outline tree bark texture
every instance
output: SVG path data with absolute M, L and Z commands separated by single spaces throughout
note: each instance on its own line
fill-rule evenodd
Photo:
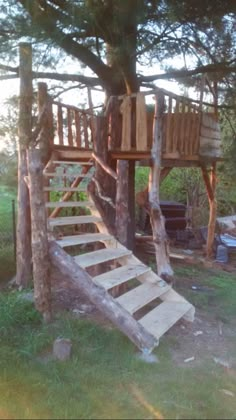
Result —
M 151 352 L 157 343 L 154 337 L 147 332 L 133 317 L 110 296 L 108 292 L 100 286 L 95 284 L 89 275 L 77 264 L 75 262 L 73 258 L 54 242 L 53 241 L 49 243 L 49 252 L 52 270 L 60 270 L 61 275 L 74 286 L 78 287 L 78 293 L 82 293 L 109 319 L 141 350 L 147 352 Z
M 217 201 L 215 197 L 216 183 L 216 163 L 213 163 L 211 169 L 211 173 L 209 178 L 208 172 L 206 167 L 204 166 L 201 167 L 202 171 L 203 178 L 205 183 L 208 199 L 209 205 L 209 214 L 208 231 L 206 248 L 206 252 L 207 258 L 212 258 L 214 252 L 213 248 L 215 236 L 216 221 L 217 215 Z
M 32 50 L 29 44 L 22 43 L 20 46 L 20 64 L 19 68 L 20 84 L 19 112 L 18 133 L 19 137 L 18 152 L 18 201 L 17 234 L 17 257 L 16 264 L 17 268 L 16 279 L 16 284 L 21 287 L 26 287 L 32 278 L 32 273 L 31 260 L 32 256 L 31 249 L 31 229 L 30 212 L 29 191 L 24 179 L 28 174 L 27 165 L 27 148 L 31 140 L 32 130 L 32 54 Z
M 162 140 L 162 115 L 164 108 L 164 96 L 159 94 L 156 97 L 153 133 L 152 160 L 152 165 L 150 169 L 149 182 L 149 194 L 150 214 L 150 218 L 153 234 L 153 240 L 156 254 L 157 270 L 159 276 L 167 280 L 174 275 L 170 264 L 168 239 L 165 228 L 165 220 L 162 214 L 160 206 L 160 199 L 159 194 L 161 171 L 161 162 Z
M 29 149 L 28 154 L 28 165 L 30 185 L 31 222 L 32 230 L 32 246 L 33 268 L 34 293 L 35 305 L 37 309 L 43 316 L 45 322 L 49 322 L 51 319 L 51 298 L 50 275 L 49 253 L 47 233 L 47 220 L 43 189 L 44 185 L 43 178 L 43 172 L 42 155 L 40 149 Z
M 39 140 L 43 163 L 46 165 L 50 158 L 52 152 L 53 140 L 54 136 L 53 129 L 53 120 L 52 107 L 52 103 L 47 91 L 47 84 L 42 82 L 38 83 L 38 111 L 40 116 L 46 106 L 47 112 L 47 117 L 45 122 L 43 128 L 40 133 Z
M 107 227 L 110 232 L 114 234 L 115 218 L 115 212 L 113 207 L 109 205 L 107 201 L 101 199 L 98 195 L 108 197 L 115 203 L 116 181 L 109 174 L 105 172 L 103 168 L 95 160 L 95 178 L 99 185 L 101 189 L 101 194 L 96 194 L 96 184 L 92 181 L 89 185 L 89 191 L 93 199 L 98 210 L 103 218 L 103 220 Z M 108 156 L 107 143 L 108 137 L 108 133 L 107 118 L 101 117 L 97 117 L 96 122 L 96 132 L 94 144 L 94 151 L 97 156 L 106 164 L 110 167 L 110 162 Z

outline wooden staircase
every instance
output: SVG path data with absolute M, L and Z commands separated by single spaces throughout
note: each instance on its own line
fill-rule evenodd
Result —
M 103 287 L 124 310 L 133 316 L 136 321 L 150 334 L 154 337 L 157 346 L 161 336 L 171 328 L 176 322 L 182 318 L 189 321 L 193 321 L 195 311 L 193 306 L 181 296 L 173 290 L 171 286 L 164 281 L 147 266 L 134 256 L 132 252 L 118 242 L 108 231 L 98 211 L 86 192 L 86 183 L 91 179 L 93 167 L 90 163 L 89 172 L 81 176 L 81 172 L 88 162 L 80 163 L 56 160 L 51 163 L 54 168 L 53 173 L 49 166 L 44 173 L 47 184 L 45 191 L 47 198 L 46 206 L 48 212 L 61 209 L 66 214 L 55 217 L 48 216 L 48 228 L 55 236 L 58 244 L 68 252 L 73 251 L 74 259 L 77 264 L 88 272 L 95 284 Z M 63 196 L 57 201 L 50 201 L 50 193 L 67 193 L 71 193 L 70 201 L 61 201 Z M 78 175 L 81 179 L 78 187 L 68 186 L 68 181 L 72 186 L 75 179 Z M 83 225 L 87 225 L 86 232 L 82 231 Z M 78 195 L 75 200 L 71 200 L 74 194 Z M 68 215 L 68 211 L 72 211 L 74 215 Z

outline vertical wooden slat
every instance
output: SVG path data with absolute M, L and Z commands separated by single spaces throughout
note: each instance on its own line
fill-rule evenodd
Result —
M 83 120 L 84 136 L 84 140 L 85 148 L 89 149 L 88 133 L 88 128 L 87 115 L 85 114 L 83 114 Z
M 80 120 L 80 116 L 79 112 L 75 111 L 74 112 L 75 127 L 76 139 L 76 144 L 78 148 L 81 148 L 81 129 Z
M 147 150 L 147 116 L 145 98 L 144 94 L 140 93 L 137 93 L 136 100 L 136 147 L 137 151 L 143 151 Z
M 57 107 L 57 128 L 59 143 L 59 145 L 63 145 L 64 144 L 63 127 L 63 120 L 62 107 L 63 106 L 59 105 Z
M 72 128 L 72 124 L 71 111 L 68 107 L 67 112 L 67 122 L 68 138 L 68 144 L 69 146 L 73 146 L 73 139 Z
M 168 109 L 166 125 L 166 153 L 171 153 L 172 151 L 172 139 L 173 135 L 172 126 L 172 98 L 170 95 L 168 98 Z
M 192 120 L 191 105 L 189 101 L 187 104 L 185 116 L 185 145 L 184 149 L 185 151 L 185 155 L 192 155 L 193 150 L 191 140 L 191 136 Z
M 179 126 L 179 151 L 181 155 L 184 155 L 185 153 L 186 133 L 185 130 L 185 122 L 186 118 L 185 108 L 186 104 L 185 101 L 182 101 L 181 104 L 181 108 Z
M 126 151 L 130 150 L 131 148 L 131 108 L 132 104 L 130 96 L 126 96 L 123 100 L 121 107 L 122 117 L 122 137 L 121 150 Z
M 176 100 L 176 105 L 173 117 L 173 152 L 179 151 L 178 150 L 179 132 L 179 121 L 180 105 L 179 100 Z

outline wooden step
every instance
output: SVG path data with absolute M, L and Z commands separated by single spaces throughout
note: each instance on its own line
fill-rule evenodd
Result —
M 83 162 L 67 161 L 63 161 L 53 160 L 55 161 L 51 161 L 55 164 L 71 165 L 92 166 L 94 165 L 93 162 Z
M 105 262 L 111 261 L 126 256 L 132 255 L 132 252 L 128 250 L 125 247 L 124 249 L 120 248 L 106 248 L 108 249 L 104 249 L 92 252 L 86 254 L 80 255 L 74 257 L 76 262 L 82 267 L 85 268 L 98 264 Z
M 114 287 L 122 284 L 132 279 L 137 278 L 141 275 L 142 275 L 151 271 L 151 269 L 140 262 L 140 264 L 128 264 L 110 271 L 100 275 L 93 277 L 93 280 L 98 284 L 102 286 L 107 290 L 108 290 Z
M 87 192 L 87 187 L 82 188 L 82 187 L 77 188 L 69 187 L 64 187 L 52 186 L 50 187 L 44 187 L 44 191 L 65 192 Z
M 171 302 L 165 301 L 162 303 L 138 321 L 146 330 L 158 339 L 181 318 L 192 308 L 192 305 L 186 301 L 187 302 Z
M 49 172 L 44 172 L 44 174 L 43 175 L 47 177 L 63 178 L 67 178 L 78 177 L 86 179 L 90 179 L 92 178 L 92 174 L 84 174 L 84 175 L 80 173 L 67 173 Z
M 107 241 L 113 239 L 111 235 L 99 233 L 89 233 L 91 234 L 86 234 L 67 236 L 63 237 L 62 239 L 57 241 L 58 245 L 59 245 L 63 248 L 69 246 L 79 245 L 84 244 L 92 243 L 102 241 Z
M 75 207 L 94 207 L 94 204 L 90 201 L 57 201 L 55 202 L 46 202 L 46 207 L 49 208 L 58 208 Z
M 102 219 L 98 217 L 94 216 L 71 216 L 67 217 L 59 217 L 48 219 L 48 222 L 50 227 L 67 225 L 80 224 L 97 223 L 102 221 Z
M 146 282 L 138 286 L 126 293 L 117 298 L 116 301 L 121 305 L 129 312 L 132 314 L 140 309 L 169 290 L 172 286 L 166 285 L 165 287 L 161 287 L 156 284 Z

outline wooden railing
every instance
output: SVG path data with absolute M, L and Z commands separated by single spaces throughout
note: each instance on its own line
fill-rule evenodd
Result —
M 188 99 L 174 94 L 162 89 L 155 89 L 154 91 L 119 97 L 112 97 L 108 106 L 106 114 L 108 121 L 108 134 L 104 141 L 109 152 L 114 154 L 122 152 L 124 159 L 137 158 L 139 153 L 149 154 L 152 147 L 153 137 L 154 103 L 147 105 L 146 97 L 152 95 L 155 101 L 161 94 L 164 99 L 164 106 L 161 123 L 162 127 L 162 158 L 169 159 L 197 160 L 201 157 L 220 157 L 221 151 L 220 132 L 216 114 L 210 107 L 204 109 L 201 102 Z M 52 100 L 52 108 L 54 132 L 53 145 L 93 151 L 93 141 L 96 117 L 90 112 Z
M 87 149 L 92 150 L 93 148 L 92 136 L 91 121 L 91 114 L 74 106 L 64 104 L 59 102 L 54 101 L 52 102 L 53 108 L 54 134 L 54 145 L 64 146 L 71 147 L 75 147 L 81 149 Z
M 176 159 L 197 160 L 202 149 L 203 153 L 207 154 L 206 146 L 204 149 L 203 142 L 211 149 L 211 156 L 218 147 L 217 157 L 219 155 L 220 137 L 219 126 L 216 121 L 216 116 L 214 110 L 210 106 L 203 108 L 201 102 L 179 96 L 162 89 L 155 89 L 155 91 L 127 96 L 117 98 L 113 98 L 107 112 L 110 122 L 110 137 L 109 150 L 114 153 L 121 152 L 128 155 L 132 153 L 145 152 L 150 152 L 152 147 L 153 135 L 153 127 L 154 111 L 148 110 L 146 103 L 146 97 L 149 95 L 155 95 L 156 100 L 161 94 L 164 98 L 164 109 L 162 115 L 162 156 L 167 159 Z M 115 120 L 116 124 L 115 130 L 112 124 Z M 136 107 L 136 120 L 133 116 Z M 120 121 L 121 128 L 119 129 L 117 121 Z M 153 108 L 149 101 L 149 103 L 149 109 Z M 212 142 L 217 139 L 217 145 Z M 207 125 L 207 130 L 203 127 Z

